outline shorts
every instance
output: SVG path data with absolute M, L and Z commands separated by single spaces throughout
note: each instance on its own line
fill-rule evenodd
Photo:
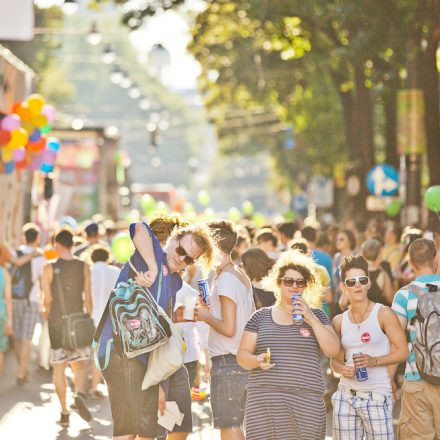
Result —
M 88 360 L 90 357 L 90 347 L 82 347 L 74 350 L 70 350 L 62 348 L 54 349 L 50 349 L 50 364 L 52 365 L 67 362 L 72 363 L 84 360 Z
M 6 328 L 7 320 L 6 316 L 0 315 L 0 353 L 3 352 L 7 352 L 9 346 L 8 342 L 8 338 L 5 333 Z
M 185 363 L 185 366 L 188 372 L 189 382 L 190 389 L 194 386 L 194 382 L 196 378 L 198 372 L 200 368 L 200 364 L 198 361 L 195 361 L 191 362 Z
M 128 435 L 137 435 L 141 437 L 146 437 L 155 438 L 157 434 L 158 392 L 158 385 L 151 387 L 146 390 L 141 389 L 143 379 L 146 371 L 146 367 L 142 362 L 135 358 L 131 359 L 123 359 L 117 353 L 113 351 L 110 356 L 109 365 L 102 373 L 107 384 L 112 416 L 114 424 L 113 433 L 113 437 Z
M 211 384 L 211 404 L 215 429 L 232 428 L 239 428 L 243 423 L 245 409 L 246 395 L 246 386 L 248 378 L 248 371 L 240 367 L 237 362 L 235 355 L 231 354 L 212 357 Z
M 185 365 L 174 374 L 160 384 L 165 393 L 167 401 L 173 401 L 177 403 L 180 412 L 184 414 L 183 422 L 180 426 L 176 424 L 171 432 L 182 432 L 189 433 L 193 431 L 192 415 L 191 408 L 191 399 L 188 375 L 188 372 Z M 166 434 L 165 430 L 161 427 L 159 427 L 159 434 L 158 438 L 165 438 Z
M 29 302 L 26 300 L 14 299 L 12 300 L 13 310 L 13 334 L 15 339 L 20 340 L 30 340 L 32 339 L 36 323 L 40 321 L 40 305 L 35 302 Z

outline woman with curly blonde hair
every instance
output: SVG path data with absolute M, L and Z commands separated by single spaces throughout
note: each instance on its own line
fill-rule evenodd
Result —
M 297 251 L 288 251 L 281 256 L 263 282 L 265 288 L 274 292 L 277 299 L 275 306 L 263 308 L 254 313 L 246 326 L 237 355 L 238 362 L 243 368 L 251 370 L 247 386 L 247 397 L 245 414 L 246 440 L 259 440 L 304 439 L 313 440 L 324 439 L 326 422 L 324 399 L 323 401 L 324 387 L 320 364 L 320 351 L 331 358 L 339 352 L 340 343 L 326 314 L 319 308 L 321 304 L 321 286 L 314 271 L 315 264 L 311 258 Z M 292 313 L 303 315 L 303 321 L 296 325 L 292 319 Z M 300 294 L 299 298 L 292 301 L 293 294 Z

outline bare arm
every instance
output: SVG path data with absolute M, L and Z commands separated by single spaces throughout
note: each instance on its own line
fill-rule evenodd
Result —
M 258 355 L 255 354 L 256 349 L 257 333 L 248 331 L 245 330 L 241 339 L 239 348 L 237 354 L 237 361 L 242 368 L 249 370 L 259 368 L 266 370 L 272 368 L 276 364 L 271 364 L 267 362 L 266 353 L 261 353 Z
M 355 369 L 353 366 L 349 366 L 345 365 L 345 349 L 341 346 L 339 351 L 337 355 L 331 358 L 330 364 L 332 369 L 335 373 L 343 375 L 344 377 L 351 378 L 355 375 Z M 342 315 L 338 315 L 333 318 L 332 325 L 335 332 L 339 339 L 341 338 Z
M 401 328 L 403 330 L 405 337 L 405 342 L 406 340 L 406 335 L 407 319 L 404 317 L 400 315 L 396 314 L 398 320 Z M 393 364 L 388 366 L 388 371 L 391 378 L 394 378 L 396 370 L 397 370 L 398 364 Z
M 145 274 L 148 279 L 144 284 L 149 287 L 153 284 L 158 272 L 157 264 L 154 253 L 153 242 L 152 238 L 149 233 L 144 224 L 138 221 L 135 226 L 135 234 L 133 238 L 133 242 L 136 248 L 148 266 L 148 270 Z M 148 285 L 146 284 L 151 283 Z
M 4 290 L 4 298 L 6 306 L 7 318 L 8 321 L 6 327 L 6 335 L 12 335 L 13 314 L 12 305 L 12 299 L 11 280 L 9 272 L 4 269 L 4 283 L 5 281 Z
M 50 313 L 50 310 L 53 298 L 52 295 L 52 287 L 51 287 L 53 279 L 53 270 L 51 264 L 46 264 L 43 270 L 42 281 L 42 294 L 43 312 L 43 316 L 47 319 Z
M 383 278 L 383 286 L 382 288 L 384 297 L 389 304 L 392 304 L 395 292 L 392 282 L 388 274 L 384 271 L 380 274 Z
M 198 315 L 198 319 L 205 322 L 217 332 L 226 337 L 231 338 L 235 335 L 236 331 L 236 303 L 226 296 L 220 295 L 219 297 L 221 305 L 221 319 L 217 319 L 210 315 L 208 309 L 204 308 L 199 308 Z
M 91 279 L 90 268 L 88 264 L 84 264 L 84 274 L 85 278 L 84 289 L 84 303 L 87 314 L 91 314 L 93 309 L 93 303 L 91 289 Z

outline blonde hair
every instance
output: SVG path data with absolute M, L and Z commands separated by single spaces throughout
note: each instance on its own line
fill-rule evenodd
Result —
M 156 214 L 150 222 L 150 226 L 154 234 L 158 239 L 161 245 L 164 246 L 167 240 L 174 230 L 177 228 L 188 226 L 189 223 L 183 220 L 179 215 L 175 214 L 160 214 Z
M 209 229 L 206 225 L 198 224 L 193 225 L 189 225 L 179 228 L 174 229 L 169 239 L 174 239 L 179 240 L 184 236 L 190 234 L 202 252 L 200 259 L 202 272 L 207 277 L 217 259 L 218 251 Z
M 281 281 L 287 270 L 292 269 L 300 273 L 306 281 L 306 286 L 302 295 L 309 307 L 313 307 L 320 308 L 322 304 L 322 285 L 319 277 L 316 271 L 316 264 L 311 257 L 295 250 L 290 250 L 282 254 L 268 274 L 262 281 L 262 285 L 263 289 L 274 292 L 279 304 L 281 293 L 280 287 Z

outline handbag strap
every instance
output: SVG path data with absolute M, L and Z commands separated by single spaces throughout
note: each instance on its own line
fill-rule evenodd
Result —
M 157 304 L 159 304 L 160 299 L 162 291 L 162 287 L 163 269 L 163 262 L 162 260 L 160 265 L 159 272 L 159 279 L 157 295 Z M 138 271 L 137 271 L 130 258 L 129 260 L 129 264 L 131 268 L 135 273 L 137 275 L 138 275 Z
M 59 266 L 58 261 L 52 264 L 57 289 L 59 298 L 60 300 L 60 304 L 63 317 L 67 316 L 64 296 L 64 292 L 62 287 L 60 275 L 60 268 Z

